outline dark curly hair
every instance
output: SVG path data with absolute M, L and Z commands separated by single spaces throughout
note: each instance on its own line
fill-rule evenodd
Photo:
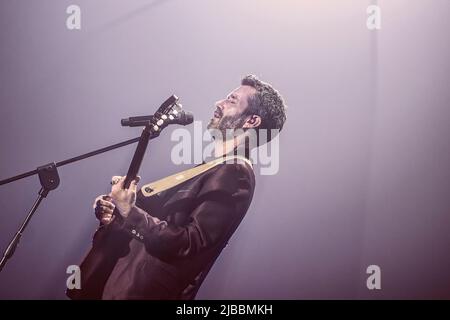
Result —
M 286 106 L 281 95 L 271 85 L 260 80 L 254 75 L 248 75 L 241 79 L 241 85 L 246 85 L 255 88 L 257 92 L 252 97 L 248 98 L 248 108 L 245 114 L 253 115 L 257 115 L 261 117 L 261 125 L 256 128 L 257 132 L 261 129 L 267 129 L 269 134 L 268 138 L 269 142 L 273 138 L 270 134 L 271 129 L 278 129 L 280 132 L 286 120 Z

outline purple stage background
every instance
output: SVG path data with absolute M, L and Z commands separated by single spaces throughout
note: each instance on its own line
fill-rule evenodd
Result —
M 196 0 L 117 1 L 95 0 L 54 1 L 3 0 L 0 4 L 0 179 L 139 135 L 140 129 L 120 127 L 119 119 L 133 115 L 151 114 L 172 92 L 178 95 L 185 107 L 206 123 L 212 115 L 214 103 L 238 85 L 241 76 L 251 72 L 278 87 L 289 105 L 288 118 L 280 140 L 280 171 L 274 176 L 257 175 L 256 193 L 248 214 L 208 276 L 197 298 L 202 299 L 279 299 L 330 298 L 348 299 L 413 298 L 450 298 L 450 37 L 449 0 L 342 1 Z M 94 197 L 108 191 L 111 175 L 125 174 L 135 145 L 60 168 L 61 185 L 45 199 L 26 231 L 17 252 L 0 275 L 0 299 L 65 299 L 66 266 L 79 263 L 89 246 L 96 224 L 91 207 Z M 36 176 L 0 187 L 0 250 L 4 249 L 37 196 L 40 185 Z M 176 166 L 170 162 L 170 128 L 150 144 L 141 175 L 146 183 L 190 166 Z M 382 8 L 381 30 L 371 31 L 366 28 L 367 5 L 376 3 Z M 73 3 L 81 7 L 81 30 L 66 29 L 66 8 Z M 366 268 L 373 263 L 381 268 L 381 290 L 366 289 Z

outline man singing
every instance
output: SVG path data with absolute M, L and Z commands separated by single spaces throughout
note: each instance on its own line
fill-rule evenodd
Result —
M 81 288 L 68 290 L 67 295 L 73 299 L 193 299 L 210 268 L 242 220 L 251 202 L 255 186 L 255 179 L 251 163 L 247 160 L 233 163 L 221 163 L 194 177 L 165 191 L 147 197 L 137 188 L 138 178 L 132 182 L 129 189 L 123 189 L 124 177 L 113 177 L 111 194 L 97 197 L 94 204 L 96 217 L 100 220 L 100 225 L 94 236 L 92 248 L 81 265 Z M 261 81 L 252 74 L 243 78 L 240 86 L 231 92 L 226 99 L 218 101 L 215 105 L 214 115 L 207 127 L 215 138 L 215 157 L 219 158 L 235 154 L 236 150 L 246 144 L 247 133 L 252 129 L 256 132 L 273 129 L 281 130 L 286 119 L 285 105 L 281 96 L 272 86 Z M 230 130 L 240 129 L 240 135 L 229 135 Z

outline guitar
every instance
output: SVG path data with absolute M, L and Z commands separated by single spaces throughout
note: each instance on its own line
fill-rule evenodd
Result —
M 67 289 L 66 293 L 69 298 L 74 299 L 101 299 L 104 287 L 118 259 L 126 253 L 122 244 L 120 238 L 111 236 L 107 229 L 109 225 L 103 225 L 97 231 L 92 247 L 83 260 L 80 266 L 81 276 L 81 289 Z M 131 183 L 137 176 L 150 139 L 157 137 L 165 127 L 171 124 L 187 124 L 192 123 L 193 117 L 190 113 L 183 111 L 182 107 L 177 96 L 173 95 L 164 101 L 153 116 L 151 121 L 145 126 L 141 134 L 124 182 L 124 188 L 128 189 Z M 117 217 L 121 215 L 115 210 L 113 214 Z

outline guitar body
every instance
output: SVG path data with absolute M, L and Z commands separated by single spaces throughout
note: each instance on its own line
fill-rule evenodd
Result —
M 103 289 L 111 273 L 119 258 L 127 254 L 128 246 L 126 240 L 111 231 L 109 225 L 104 225 L 96 232 L 92 247 L 87 254 L 80 265 L 81 279 L 81 289 L 67 289 L 66 295 L 73 300 L 97 300 L 102 298 Z

